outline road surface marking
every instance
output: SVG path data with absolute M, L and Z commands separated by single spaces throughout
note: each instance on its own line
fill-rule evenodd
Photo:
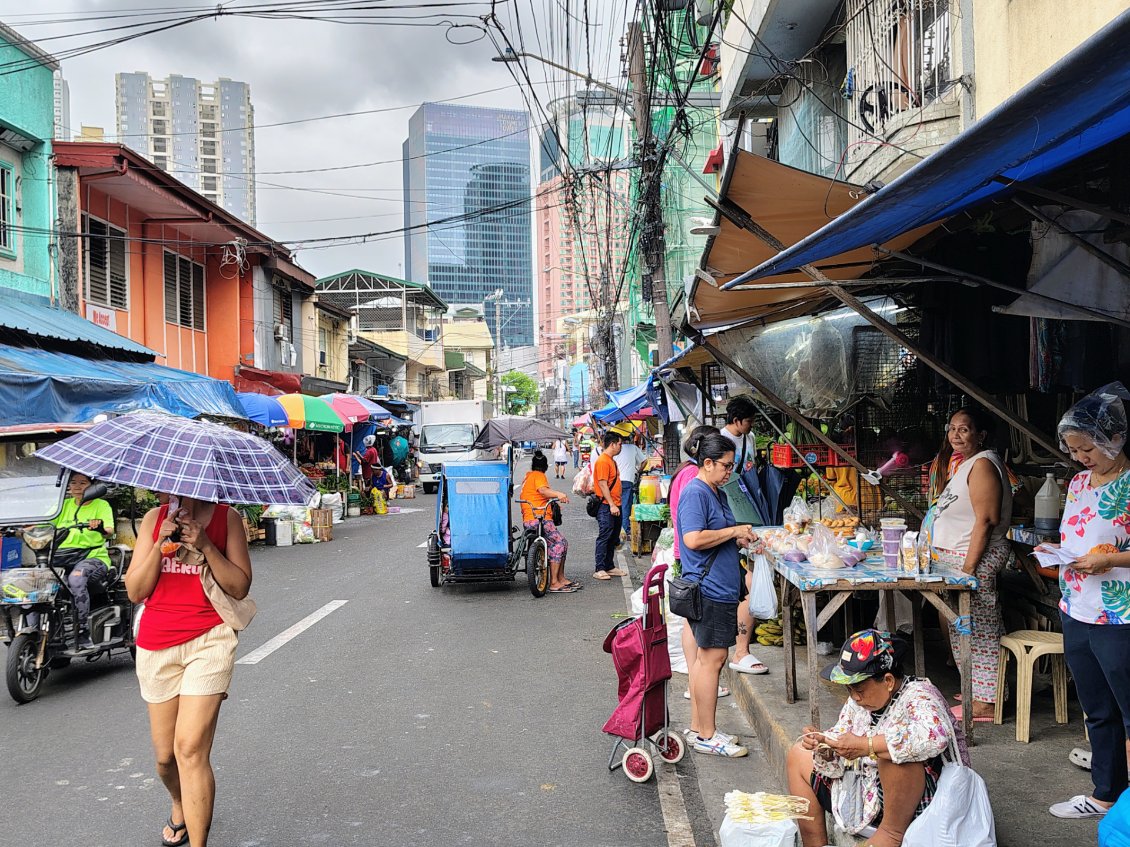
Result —
M 235 664 L 246 665 L 255 665 L 328 615 L 348 602 L 344 600 L 335 600 L 325 605 L 238 660 Z
M 654 770 L 658 785 L 658 794 L 667 837 L 667 847 L 696 847 L 696 842 L 686 809 L 677 773 L 674 767 L 668 767 L 657 755 Z M 634 589 L 630 574 L 631 570 L 627 554 L 622 549 L 618 552 L 625 575 L 621 579 L 628 613 L 632 614 L 632 604 L 631 600 Z M 692 751 L 688 750 L 685 755 L 693 755 Z M 677 734 L 678 730 L 671 728 L 671 732 Z
M 417 549 L 419 549 L 426 548 L 428 545 L 428 541 L 425 541 L 420 544 L 417 545 Z

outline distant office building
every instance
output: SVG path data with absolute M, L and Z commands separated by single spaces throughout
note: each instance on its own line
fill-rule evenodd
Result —
M 105 131 L 103 127 L 88 125 L 80 125 L 79 132 L 74 135 L 72 140 L 79 142 L 92 142 L 101 143 L 105 141 Z
M 54 70 L 54 140 L 69 140 L 71 132 L 71 114 L 69 85 L 62 75 L 61 70 Z
M 159 81 L 142 72 L 116 74 L 117 130 L 119 141 L 143 154 L 158 166 L 245 222 L 254 225 L 256 221 L 254 128 L 254 113 L 248 84 L 224 78 L 210 84 L 175 74 Z
M 494 318 L 497 312 L 502 344 L 513 347 L 533 345 L 530 184 L 530 140 L 526 112 L 440 104 L 424 104 L 410 119 L 408 137 L 403 144 L 405 248 L 405 276 L 412 281 L 427 282 L 440 297 L 451 304 L 481 304 L 501 288 L 502 294 L 486 303 L 485 316 L 493 336 L 499 337 Z M 447 218 L 457 218 L 449 223 L 438 223 Z

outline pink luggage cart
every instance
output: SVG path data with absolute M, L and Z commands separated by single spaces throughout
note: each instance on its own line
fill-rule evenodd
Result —
M 607 765 L 611 771 L 621 766 L 630 780 L 645 783 L 654 774 L 654 757 L 656 753 L 665 761 L 673 764 L 682 760 L 686 749 L 685 741 L 676 733 L 670 732 L 668 721 L 667 682 L 672 676 L 667 644 L 667 630 L 663 612 L 666 564 L 650 568 L 644 580 L 643 593 L 645 610 L 642 616 L 621 622 L 605 637 L 604 650 L 612 655 L 618 678 L 618 706 L 602 729 L 617 738 Z

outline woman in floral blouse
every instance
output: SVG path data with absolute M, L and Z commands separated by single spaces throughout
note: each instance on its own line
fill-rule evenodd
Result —
M 1130 460 L 1126 455 L 1127 417 L 1123 400 L 1130 397 L 1121 383 L 1112 383 L 1085 397 L 1069 410 L 1057 427 L 1061 448 L 1085 468 L 1070 481 L 1060 531 L 1061 547 L 1076 558 L 1059 572 L 1062 597 L 1060 604 L 1065 654 L 1085 714 L 1092 749 L 1091 770 L 1094 791 L 1051 806 L 1049 812 L 1059 818 L 1101 818 L 1128 786 L 1125 740 L 1130 732 L 1130 508 Z
M 808 799 L 813 821 L 797 820 L 804 847 L 820 847 L 829 843 L 823 811 L 831 812 L 839 825 L 850 833 L 867 837 L 870 847 L 899 847 L 908 826 L 932 801 L 943 764 L 943 753 L 953 744 L 962 763 L 970 765 L 963 733 L 949 710 L 945 698 L 929 680 L 903 675 L 900 658 L 906 644 L 894 641 L 888 632 L 871 629 L 853 634 L 843 646 L 839 662 L 824 670 L 823 677 L 847 687 L 849 696 L 834 727 L 823 733 L 810 726 L 788 754 L 787 767 L 790 793 Z

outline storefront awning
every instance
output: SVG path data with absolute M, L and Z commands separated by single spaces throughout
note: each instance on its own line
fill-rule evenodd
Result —
M 633 387 L 614 392 L 606 392 L 610 402 L 606 406 L 592 412 L 592 418 L 603 423 L 611 423 L 627 419 L 651 404 L 652 397 L 649 392 L 651 376 L 647 380 Z
M 729 282 L 731 286 L 785 272 L 853 250 L 890 241 L 913 228 L 948 217 L 1011 190 L 1013 183 L 1033 180 L 1130 133 L 1130 11 L 1126 12 L 952 141 L 870 197 L 794 245 Z
M 831 219 L 844 214 L 861 202 L 863 188 L 848 183 L 834 181 L 734 148 L 718 200 L 733 218 L 749 219 L 786 245 L 795 244 Z M 789 305 L 824 296 L 821 287 L 810 285 L 812 278 L 801 272 L 776 274 L 756 290 L 726 291 L 720 289 L 746 272 L 749 268 L 772 258 L 777 251 L 754 233 L 723 213 L 717 216 L 720 232 L 709 240 L 704 256 L 707 275 L 714 279 L 714 285 L 696 276 L 688 292 L 688 321 L 697 329 L 715 328 L 775 314 Z M 869 247 L 832 256 L 818 267 L 829 279 L 844 280 L 864 277 L 875 263 L 875 252 Z M 930 229 L 918 229 L 902 234 L 888 245 L 895 250 L 910 246 Z
M 73 355 L 37 349 L 0 345 L 0 424 L 7 426 L 44 423 L 88 422 L 100 414 L 119 414 L 143 409 L 158 410 L 189 418 L 205 415 L 241 419 L 245 417 L 231 384 L 201 375 L 154 364 L 83 358 Z
M 79 315 L 53 305 L 45 298 L 4 288 L 3 307 L 0 311 L 0 328 L 16 334 L 17 344 L 25 341 L 24 336 L 31 338 L 45 338 L 64 342 L 88 344 L 110 350 L 121 351 L 151 360 L 157 355 L 154 351 L 125 337 L 85 319 Z

